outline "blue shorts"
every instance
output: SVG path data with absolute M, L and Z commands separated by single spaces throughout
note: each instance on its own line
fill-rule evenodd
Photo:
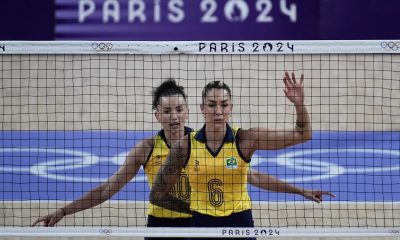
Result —
M 177 218 L 173 219 L 169 218 L 162 218 L 151 216 L 149 214 L 148 218 L 147 227 L 190 227 L 190 222 L 191 222 L 190 218 Z M 148 238 L 146 236 L 145 240 L 152 240 L 179 239 L 187 239 L 185 238 L 175 238 L 177 237 L 171 238 L 152 238 L 154 237 Z
M 203 214 L 196 212 L 192 212 L 191 227 L 254 227 L 254 221 L 252 215 L 252 210 L 246 210 L 244 211 L 232 214 L 232 215 L 224 217 L 216 217 Z M 254 240 L 257 238 L 228 238 L 231 239 L 236 239 L 241 240 L 246 239 L 250 240 Z M 202 238 L 194 238 L 196 240 L 198 240 Z M 212 238 L 203 238 L 209 240 Z M 213 239 L 219 239 L 218 237 Z

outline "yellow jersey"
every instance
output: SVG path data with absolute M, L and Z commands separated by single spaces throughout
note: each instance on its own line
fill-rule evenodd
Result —
M 231 127 L 227 124 L 227 130 L 224 141 L 221 147 L 215 152 L 208 148 L 206 144 L 205 126 L 197 132 L 192 132 L 189 139 L 190 149 L 190 154 L 185 169 L 188 174 L 191 187 L 191 195 L 190 206 L 191 210 L 204 214 L 217 217 L 230 216 L 228 215 L 246 210 L 251 209 L 251 202 L 247 188 L 247 180 L 249 164 L 242 155 L 237 144 L 237 134 L 240 129 Z
M 155 136 L 153 148 L 144 166 L 144 170 L 150 187 L 151 188 L 157 174 L 162 164 L 166 159 L 170 151 L 170 146 L 167 145 L 165 137 L 164 130 L 162 130 Z M 175 196 L 183 200 L 189 201 L 190 197 L 190 187 L 188 179 L 188 176 L 183 169 L 180 176 L 178 181 L 175 185 L 171 191 Z M 148 205 L 147 214 L 155 217 L 164 218 L 188 218 L 192 216 L 189 214 L 172 211 L 149 203 Z M 190 133 L 192 130 L 189 128 L 185 127 L 185 135 Z

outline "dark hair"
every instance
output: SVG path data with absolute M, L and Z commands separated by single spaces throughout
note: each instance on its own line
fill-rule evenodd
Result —
M 203 89 L 202 94 L 202 99 L 203 103 L 209 91 L 211 91 L 213 89 L 221 89 L 226 90 L 230 98 L 231 98 L 231 90 L 228 85 L 223 82 L 219 81 L 211 81 L 213 82 L 209 82 Z
M 178 85 L 174 79 L 169 79 L 165 81 L 159 86 L 152 91 L 153 99 L 152 106 L 154 110 L 155 110 L 160 103 L 160 98 L 165 96 L 180 95 L 186 100 L 187 98 L 183 86 Z

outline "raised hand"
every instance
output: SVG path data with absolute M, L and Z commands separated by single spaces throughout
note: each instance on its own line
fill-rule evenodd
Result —
M 284 92 L 287 98 L 293 103 L 297 106 L 299 105 L 303 105 L 304 99 L 304 88 L 303 83 L 304 75 L 302 74 L 299 82 L 297 81 L 293 72 L 292 73 L 291 78 L 288 72 L 285 72 L 285 75 L 283 79 L 285 86 Z
M 48 215 L 40 217 L 31 225 L 32 227 L 43 222 L 45 227 L 52 227 L 61 220 L 64 216 L 64 211 L 61 209 L 56 210 L 58 211 L 53 212 Z
M 330 192 L 318 190 L 305 190 L 303 193 L 304 198 L 311 200 L 318 203 L 322 202 L 323 198 L 323 195 L 327 195 L 331 197 L 336 197 L 336 195 Z

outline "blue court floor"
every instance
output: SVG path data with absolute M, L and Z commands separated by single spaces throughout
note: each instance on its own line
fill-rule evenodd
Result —
M 0 200 L 65 200 L 69 201 L 78 198 L 86 191 L 98 185 L 112 174 L 124 160 L 124 157 L 132 146 L 143 138 L 152 136 L 153 132 L 133 131 L 124 132 L 106 131 L 1 131 L 0 136 Z M 393 202 L 400 201 L 400 132 L 343 132 L 328 131 L 320 132 L 314 131 L 312 140 L 304 144 L 278 151 L 258 151 L 253 157 L 251 165 L 256 169 L 305 188 L 321 189 L 333 192 L 338 196 L 332 199 L 327 197 L 326 200 L 339 201 L 350 201 Z M 139 175 L 115 196 L 113 200 L 147 200 L 149 188 L 142 170 L 140 170 Z M 249 191 L 253 201 L 304 201 L 301 197 L 289 194 L 279 194 L 265 191 L 249 186 Z

